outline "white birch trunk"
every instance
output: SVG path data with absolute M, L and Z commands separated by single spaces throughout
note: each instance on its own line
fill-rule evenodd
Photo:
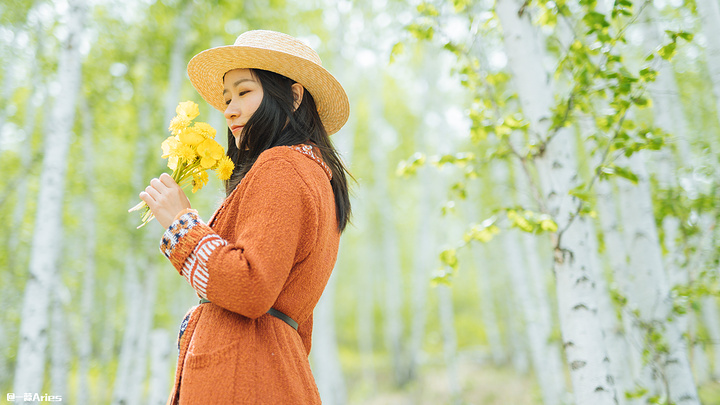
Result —
M 552 315 L 554 309 L 547 287 L 547 272 L 550 262 L 541 259 L 536 236 L 525 233 L 521 235 L 522 244 L 526 257 L 526 265 L 528 269 L 530 285 L 536 299 L 536 309 L 537 317 L 535 321 L 538 325 L 540 335 L 547 337 L 540 342 L 543 352 L 543 359 L 544 363 L 539 380 L 543 394 L 543 401 L 545 405 L 569 403 L 570 399 L 565 379 L 565 370 L 560 343 L 551 339 L 556 323 Z M 547 267 L 541 265 L 545 262 L 549 263 Z
M 447 378 L 451 396 L 450 403 L 457 404 L 461 404 L 461 389 L 459 377 L 457 357 L 457 336 L 454 323 L 454 311 L 452 297 L 452 289 L 445 285 L 437 285 L 440 320 L 443 339 L 443 352 L 446 365 Z
M 703 299 L 701 303 L 701 316 L 705 327 L 708 332 L 709 340 L 713 346 L 713 365 L 711 373 L 711 377 L 716 380 L 720 377 L 720 311 L 718 311 L 718 305 L 716 297 L 710 296 Z
M 611 359 L 610 370 L 613 376 L 619 405 L 640 405 L 642 399 L 628 399 L 625 394 L 632 391 L 636 388 L 634 383 L 628 358 L 629 347 L 623 329 L 622 322 L 617 316 L 617 312 L 611 298 L 610 289 L 603 271 L 603 266 L 597 253 L 599 249 L 597 243 L 597 239 L 590 237 L 589 242 L 593 260 L 592 266 L 595 270 L 596 287 L 598 294 L 598 313 L 604 334 L 603 338 L 609 355 Z M 597 234 L 594 222 L 588 221 L 591 234 Z
M 654 63 L 660 64 L 657 69 L 658 74 L 654 82 L 648 84 L 648 92 L 651 97 L 655 125 L 671 135 L 671 142 L 676 146 L 680 156 L 689 158 L 692 154 L 689 140 L 687 119 L 682 108 L 682 103 L 676 77 L 671 63 L 664 60 L 659 60 Z M 653 51 L 655 47 L 663 42 L 663 31 L 659 24 L 652 21 L 662 21 L 658 12 L 651 3 L 646 9 L 647 16 L 643 31 L 644 43 L 649 46 L 644 50 L 649 53 Z M 670 149 L 666 147 L 659 152 L 666 152 L 666 156 L 658 156 L 654 161 L 658 164 L 666 164 L 672 168 L 674 160 L 671 156 Z M 677 173 L 673 170 L 666 172 L 667 177 L 661 176 L 658 180 L 669 179 L 671 184 L 676 184 Z M 683 160 L 683 164 L 693 165 L 693 161 Z
M 170 333 L 164 329 L 154 329 L 150 335 L 150 342 L 152 349 L 150 352 L 150 367 L 148 405 L 163 405 L 166 403 L 169 389 L 172 385 L 171 379 L 172 375 L 168 373 L 171 357 L 174 353 L 173 347 L 171 343 L 172 337 Z
M 69 332 L 68 327 L 69 323 L 65 311 L 65 306 L 70 299 L 68 290 L 61 278 L 59 274 L 54 283 L 52 300 L 53 304 L 51 314 L 52 318 L 51 323 L 52 327 L 50 335 L 51 341 L 50 392 L 54 395 L 59 395 L 64 399 L 69 398 L 68 393 L 68 377 L 70 373 L 70 360 L 72 356 L 70 343 L 68 338 Z
M 569 130 L 562 128 L 547 146 L 544 156 L 538 159 L 538 171 L 541 178 L 548 211 L 553 215 L 562 233 L 562 240 L 554 240 L 557 244 L 554 263 L 561 327 L 566 355 L 569 364 L 576 405 L 618 404 L 616 397 L 597 311 L 597 294 L 595 281 L 588 255 L 590 234 L 585 218 L 579 217 L 568 227 L 568 222 L 576 205 L 567 193 L 578 183 L 573 136 Z M 504 32 L 504 41 L 510 69 L 513 75 L 525 116 L 530 120 L 532 127 L 542 140 L 547 136 L 542 128 L 547 128 L 546 121 L 541 120 L 549 114 L 548 107 L 553 105 L 553 96 L 547 73 L 541 68 L 543 59 L 541 50 L 536 41 L 537 36 L 529 20 L 518 16 L 521 4 L 511 0 L 499 0 L 496 5 L 496 11 Z
M 85 258 L 82 279 L 81 305 L 80 314 L 82 321 L 82 326 L 77 337 L 78 369 L 77 387 L 75 401 L 79 405 L 86 405 L 90 403 L 90 362 L 93 356 L 92 344 L 94 296 L 95 281 L 96 223 L 96 209 L 93 194 L 95 187 L 95 171 L 94 167 L 95 151 L 93 140 L 93 127 L 92 114 L 85 98 L 81 98 L 80 102 L 83 125 L 83 145 L 85 182 L 87 189 L 83 210 L 84 238 L 85 238 L 84 253 Z
M 12 217 L 12 224 L 10 230 L 14 235 L 9 238 L 9 251 L 16 253 L 8 257 L 8 265 L 9 269 L 25 265 L 18 259 L 26 257 L 24 246 L 21 252 L 20 243 L 22 239 L 20 230 L 26 214 L 28 203 L 28 181 L 19 181 L 15 188 L 16 199 L 15 206 Z M 33 90 L 34 97 L 29 97 L 25 105 L 24 112 L 25 118 L 23 126 L 23 131 L 26 136 L 24 146 L 20 148 L 21 164 L 25 173 L 28 173 L 31 169 L 33 148 L 32 147 L 32 138 L 37 125 L 37 112 L 39 103 L 46 103 L 45 91 L 39 91 L 37 84 L 33 81 L 28 81 Z M 35 54 L 30 64 L 30 70 L 29 77 L 34 77 L 38 76 L 39 66 L 38 56 L 43 52 L 43 46 L 44 42 L 43 37 L 42 27 L 39 23 L 36 28 L 36 43 Z
M 314 319 L 313 348 L 311 352 L 313 361 L 312 367 L 323 404 L 330 405 L 344 405 L 347 401 L 347 394 L 341 366 L 339 359 L 334 317 L 336 272 L 333 272 L 323 294 L 314 311 Z
M 717 118 L 720 119 L 720 24 L 717 23 L 720 21 L 720 4 L 715 0 L 696 0 L 696 6 L 697 12 L 701 20 L 701 31 L 705 36 L 707 43 L 705 55 L 712 86 L 713 93 L 715 97 Z M 720 148 L 716 136 L 707 137 L 710 142 L 712 154 L 720 153 Z
M 688 337 L 692 343 L 690 347 L 690 359 L 691 367 L 696 383 L 701 386 L 707 383 L 711 380 L 711 368 L 706 351 L 705 342 L 698 339 L 698 330 L 699 318 L 694 312 L 690 312 L 687 321 L 687 332 Z
M 175 110 L 180 98 L 180 92 L 183 80 L 186 75 L 187 34 L 190 28 L 190 21 L 194 8 L 193 2 L 187 2 L 176 21 L 176 38 L 171 49 L 169 65 L 168 89 L 166 93 L 165 104 L 165 123 L 169 123 L 175 115 Z
M 374 186 L 372 194 L 374 205 L 378 211 L 378 223 L 380 236 L 374 238 L 380 258 L 377 262 L 378 273 L 384 275 L 384 337 L 387 350 L 390 355 L 394 382 L 399 387 L 405 385 L 409 379 L 409 373 L 405 348 L 403 344 L 403 320 L 401 311 L 403 302 L 402 273 L 399 257 L 398 239 L 396 230 L 394 210 L 387 179 L 388 175 L 387 157 L 385 153 L 387 149 L 383 143 L 385 133 L 379 127 L 373 130 L 379 135 L 373 140 L 371 153 L 374 164 Z
M 99 359 L 101 364 L 108 364 L 115 359 L 116 324 L 112 316 L 116 314 L 115 309 L 118 308 L 118 286 L 122 284 L 119 271 L 109 277 L 110 281 L 103 290 L 103 299 L 101 304 L 105 312 L 99 347 Z M 103 376 L 103 390 L 107 392 L 111 391 L 110 387 L 113 376 Z
M 505 323 L 507 330 L 507 337 L 511 350 L 511 363 L 515 371 L 519 374 L 524 376 L 528 374 L 530 370 L 530 361 L 527 349 L 527 344 L 524 338 L 524 326 L 522 320 L 522 313 L 517 304 L 518 300 L 517 293 L 513 291 L 507 295 L 503 301 L 505 314 Z
M 347 391 L 339 357 L 334 314 L 335 302 L 336 277 L 337 266 L 344 250 L 344 243 L 342 238 L 341 241 L 336 266 L 314 311 L 313 342 L 311 354 L 313 371 L 322 401 L 329 405 L 345 404 L 347 400 Z M 338 151 L 342 151 L 345 164 L 349 167 L 352 157 L 351 138 L 342 138 L 332 139 Z
M 147 261 L 144 254 L 146 248 L 149 244 L 148 235 L 140 235 L 130 246 L 125 255 L 125 267 L 123 284 L 125 312 L 124 330 L 115 378 L 111 405 L 129 405 L 137 402 L 137 386 L 131 384 L 137 380 L 136 369 L 145 365 L 145 353 L 141 352 L 143 325 L 142 314 L 150 309 L 144 306 L 147 298 L 138 273 L 140 269 L 147 269 Z M 146 137 L 141 135 L 137 139 L 135 148 L 136 154 L 134 158 L 131 182 L 134 190 L 140 190 L 147 183 L 144 179 L 144 166 L 149 150 Z M 139 130 L 141 134 L 145 133 L 149 122 L 147 113 L 150 109 L 146 108 L 141 111 L 139 118 Z M 142 232 L 135 229 L 138 217 L 129 214 L 127 232 Z M 127 206 L 136 205 L 136 198 L 132 197 Z
M 565 388 L 562 379 L 564 374 L 558 345 L 551 343 L 552 325 L 552 317 L 550 310 L 549 299 L 543 287 L 544 283 L 536 274 L 531 274 L 530 267 L 538 268 L 540 261 L 536 244 L 528 241 L 536 237 L 516 230 L 511 230 L 500 236 L 502 243 L 513 292 L 521 311 L 534 372 L 540 387 L 544 405 L 561 404 Z M 496 196 L 501 200 L 510 204 L 516 201 L 508 189 L 512 184 L 506 162 L 497 161 L 492 166 L 492 177 L 495 183 L 493 189 Z M 515 171 L 515 190 L 528 190 L 524 172 Z
M 692 364 L 694 372 L 698 379 L 697 384 L 701 385 L 712 377 L 717 371 L 720 366 L 720 351 L 717 346 L 720 341 L 720 319 L 718 315 L 717 300 L 711 295 L 700 299 L 698 303 L 699 309 L 698 313 L 689 313 L 691 325 L 690 338 L 693 343 L 692 348 Z M 695 281 L 700 278 L 699 270 L 711 266 L 710 261 L 713 256 L 713 250 L 717 245 L 718 227 L 714 215 L 710 213 L 702 213 L 697 224 L 700 230 L 697 237 L 692 238 L 697 250 L 694 256 L 688 260 L 686 267 L 689 271 L 689 279 Z M 711 367 L 705 342 L 697 340 L 697 326 L 701 322 L 714 345 L 714 368 Z
M 126 315 L 124 323 L 124 334 L 116 371 L 111 405 L 130 405 L 135 387 L 130 386 L 132 370 L 137 366 L 137 360 L 140 355 L 139 350 L 139 342 L 140 326 L 139 315 L 145 310 L 143 304 L 143 290 L 138 277 L 138 268 L 142 266 L 136 253 L 131 250 L 126 254 L 125 263 L 124 300 Z
M 24 63 L 23 59 L 18 54 L 18 42 L 22 31 L 16 27 L 8 24 L 13 36 L 8 47 L 3 47 L 1 55 L 5 61 L 14 61 L 14 63 L 7 63 L 3 64 L 3 83 L 0 92 L 0 99 L 4 105 L 0 105 L 0 140 L 2 140 L 5 124 L 10 107 L 8 101 L 11 101 L 13 95 L 19 84 L 24 81 L 15 76 L 17 76 L 18 67 L 22 67 Z
M 650 190 L 649 179 L 644 166 L 644 152 L 636 153 L 628 159 L 630 168 L 638 177 L 638 184 L 634 185 L 627 181 L 618 182 L 622 218 L 629 255 L 629 267 L 624 277 L 625 281 L 624 291 L 631 308 L 638 308 L 640 321 L 660 325 L 670 353 L 661 359 L 661 364 L 654 365 L 660 369 L 659 381 L 664 392 L 676 404 L 698 404 L 698 397 L 687 355 L 687 345 L 676 323 L 666 321 L 671 314 L 672 306 L 669 284 L 664 270 L 661 251 L 654 218 Z
M 599 181 L 594 185 L 599 219 L 604 240 L 607 262 L 612 271 L 612 276 L 616 286 L 623 283 L 623 278 L 627 271 L 627 247 L 624 241 L 617 209 L 615 195 L 610 181 Z M 616 346 L 624 348 L 626 355 L 619 358 L 613 369 L 620 372 L 615 378 L 625 382 L 618 385 L 618 394 L 624 396 L 623 390 L 631 389 L 637 382 L 644 386 L 650 382 L 642 382 L 640 375 L 643 362 L 642 357 L 642 340 L 638 340 L 637 334 L 633 325 L 632 315 L 628 309 L 623 308 L 621 315 L 622 326 L 624 333 L 619 330 L 612 334 L 612 339 L 617 341 Z M 640 398 L 636 400 L 628 400 L 629 404 L 639 405 L 644 400 Z
M 28 181 L 18 181 L 14 187 L 15 199 L 15 204 L 10 221 L 7 251 L 14 253 L 7 256 L 8 270 L 14 272 L 26 265 L 25 260 L 27 256 L 27 244 L 21 244 L 23 237 L 21 230 L 21 226 L 25 219 L 27 208 L 29 204 L 28 187 Z M 37 102 L 46 102 L 43 92 L 37 92 L 37 97 L 29 97 L 24 109 L 25 119 L 23 125 L 23 131 L 26 136 L 24 144 L 19 150 L 22 172 L 27 173 L 31 170 L 32 158 L 32 139 L 36 124 Z M 7 361 L 10 357 L 10 353 L 6 354 L 12 345 L 11 339 L 2 339 L 0 343 L 0 386 L 10 386 L 13 374 Z M 37 56 L 42 50 L 42 39 L 37 40 L 35 53 L 36 57 L 32 59 L 30 77 L 36 77 L 38 69 Z M 11 325 L 9 329 L 2 329 L 2 336 L 14 336 L 18 334 L 18 325 Z M 19 301 L 20 291 L 14 291 L 6 293 L 6 298 Z M 35 92 L 37 88 L 33 81 L 28 82 Z
M 410 338 L 409 371 L 411 380 L 417 379 L 420 375 L 420 368 L 426 360 L 423 349 L 428 312 L 427 303 L 432 266 L 435 259 L 435 249 L 433 212 L 434 190 L 438 190 L 435 179 L 438 174 L 433 172 L 435 168 L 423 167 L 418 170 L 418 181 L 420 185 L 420 190 L 418 204 L 418 214 L 416 240 L 417 246 L 413 259 L 411 301 L 412 316 L 410 322 Z
M 48 312 L 53 283 L 58 272 L 57 264 L 62 244 L 62 213 L 67 161 L 75 115 L 76 97 L 80 87 L 81 61 L 78 47 L 84 24 L 84 3 L 80 0 L 70 2 L 68 10 L 68 35 L 62 46 L 58 70 L 58 80 L 60 84 L 62 97 L 57 100 L 48 124 L 47 133 L 51 139 L 46 140 L 30 262 L 30 276 L 26 285 L 22 308 L 22 318 L 14 386 L 14 392 L 25 393 L 40 393 L 43 383 L 45 366 L 49 316 Z
M 491 357 L 494 365 L 499 366 L 507 362 L 508 355 L 500 333 L 499 323 L 496 315 L 497 311 L 494 299 L 496 290 L 494 287 L 494 277 L 491 271 L 488 270 L 492 267 L 486 265 L 488 256 L 486 247 L 477 243 L 473 243 L 471 254 L 473 262 L 476 263 L 477 279 L 478 288 L 480 292 L 479 296 L 480 302 L 480 314 L 485 333 L 487 337 Z
M 377 381 L 373 361 L 374 346 L 373 342 L 375 327 L 374 321 L 375 293 L 375 271 L 361 270 L 358 274 L 358 287 L 362 294 L 357 301 L 357 321 L 358 351 L 359 351 L 364 384 L 371 395 L 377 391 Z M 374 248 L 371 240 L 372 236 L 370 221 L 364 220 L 356 224 L 359 233 L 366 236 L 361 245 L 359 262 L 362 269 L 373 269 L 375 264 L 374 257 Z M 367 202 L 355 200 L 352 207 L 355 218 L 367 218 Z M 367 193 L 360 191 L 359 196 Z
M 129 404 L 139 404 L 144 402 L 145 384 L 147 377 L 149 350 L 148 346 L 151 332 L 157 291 L 157 273 L 159 270 L 155 264 L 150 264 L 147 258 L 143 258 L 143 264 L 138 268 L 146 270 L 144 284 L 142 288 L 142 301 L 141 311 L 134 314 L 138 321 L 137 344 L 137 350 L 134 354 L 134 364 L 128 378 L 129 383 L 127 387 L 126 392 Z M 148 241 L 145 246 L 151 247 L 153 244 Z M 150 232 L 145 235 L 150 237 Z M 153 246 L 153 254 L 155 249 Z

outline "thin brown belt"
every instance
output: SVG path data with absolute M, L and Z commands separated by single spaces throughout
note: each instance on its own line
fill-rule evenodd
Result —
M 271 307 L 267 312 L 267 313 L 281 320 L 286 323 L 290 326 L 297 331 L 298 329 L 298 323 L 290 317 L 282 312 Z M 204 298 L 200 299 L 200 304 L 208 303 L 212 302 Z

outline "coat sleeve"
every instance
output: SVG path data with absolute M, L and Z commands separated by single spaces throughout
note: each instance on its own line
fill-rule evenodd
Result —
M 259 162 L 246 176 L 239 204 L 231 206 L 234 211 L 224 213 L 235 218 L 235 240 L 224 240 L 192 212 L 184 214 L 173 223 L 165 234 L 161 243 L 161 249 L 177 269 L 189 282 L 200 296 L 224 308 L 250 318 L 260 317 L 273 306 L 294 265 L 306 257 L 315 241 L 317 229 L 317 206 L 305 181 L 291 162 L 279 157 Z

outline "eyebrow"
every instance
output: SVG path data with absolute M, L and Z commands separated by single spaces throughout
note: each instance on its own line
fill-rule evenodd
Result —
M 242 78 L 235 82 L 232 86 L 233 88 L 238 86 L 240 84 L 247 81 L 254 81 L 253 79 L 249 78 Z M 227 89 L 223 90 L 223 95 L 230 91 Z

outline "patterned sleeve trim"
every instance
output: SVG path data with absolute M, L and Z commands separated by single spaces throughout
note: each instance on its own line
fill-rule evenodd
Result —
M 194 227 L 201 223 L 200 219 L 196 212 L 191 211 L 182 215 L 173 222 L 165 232 L 161 241 L 160 249 L 167 258 L 170 258 L 173 250 L 182 237 L 189 233 L 192 229 Z
M 200 298 L 207 298 L 207 286 L 210 276 L 207 268 L 207 264 L 212 253 L 219 247 L 226 246 L 228 243 L 217 234 L 209 234 L 202 238 L 188 257 L 183 264 L 181 273 L 189 283 L 195 290 Z
M 207 286 L 210 279 L 207 264 L 212 253 L 219 247 L 226 246 L 228 242 L 215 233 L 212 229 L 201 221 L 195 210 L 179 215 L 166 231 L 162 238 L 160 248 L 164 255 L 169 258 L 172 264 L 196 291 L 200 298 L 207 298 Z

